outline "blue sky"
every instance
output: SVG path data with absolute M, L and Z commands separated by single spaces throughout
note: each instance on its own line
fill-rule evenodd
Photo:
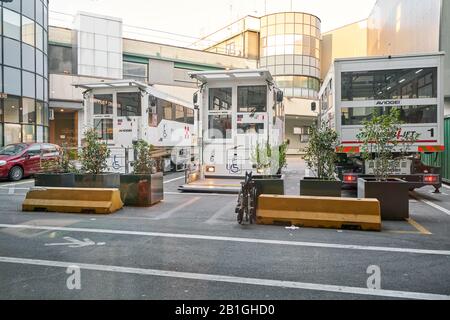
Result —
M 188 35 L 192 37 L 200 37 L 216 30 L 243 16 L 250 14 L 258 16 L 273 12 L 284 11 L 302 11 L 317 15 L 322 21 L 322 31 L 330 30 L 346 24 L 367 18 L 377 0 L 125 0 L 50 0 L 50 10 L 69 14 L 73 14 L 79 11 L 86 11 L 106 15 L 121 17 L 125 24 L 161 30 L 178 34 Z M 70 26 L 70 17 L 51 12 L 50 21 L 52 25 Z M 179 37 L 164 34 L 151 33 L 161 42 L 168 42 Z

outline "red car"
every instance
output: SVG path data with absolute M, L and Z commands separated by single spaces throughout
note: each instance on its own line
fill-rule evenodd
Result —
M 12 181 L 18 181 L 25 177 L 31 176 L 42 171 L 41 165 L 42 159 L 50 160 L 51 159 L 57 159 L 60 155 L 60 147 L 56 145 L 45 143 L 19 143 L 17 144 L 13 144 L 0 148 L 0 179 L 8 179 Z

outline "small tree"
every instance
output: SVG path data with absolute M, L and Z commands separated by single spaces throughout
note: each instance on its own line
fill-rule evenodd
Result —
M 143 140 L 139 140 L 134 146 L 134 149 L 136 158 L 133 166 L 135 174 L 150 174 L 155 173 L 156 169 L 156 161 L 151 157 L 151 153 L 154 147 Z
M 368 160 L 373 162 L 374 175 L 378 181 L 386 181 L 390 173 L 396 165 L 393 154 L 395 147 L 399 144 L 398 135 L 400 131 L 400 122 L 399 118 L 400 114 L 398 109 L 391 109 L 391 111 L 387 114 L 373 116 L 371 119 L 363 122 L 363 127 L 357 137 L 362 143 L 362 155 L 364 160 Z
M 381 115 L 376 115 L 369 120 L 363 122 L 364 127 L 356 137 L 363 143 L 362 151 L 363 159 L 372 161 L 375 176 L 378 181 L 386 181 L 391 173 L 398 167 L 399 161 L 407 155 L 412 144 L 416 142 L 420 135 L 416 132 L 406 135 L 401 135 L 401 129 L 400 110 L 396 108 L 392 108 L 389 113 Z M 394 151 L 398 146 L 400 150 L 400 157 L 395 157 Z
M 319 179 L 324 180 L 335 180 L 335 173 L 337 156 L 336 153 L 336 148 L 338 141 L 338 134 L 325 123 L 321 123 L 320 127 L 314 123 L 310 129 L 310 136 L 309 143 L 305 150 L 305 154 L 304 158 L 309 168 L 314 171 Z
M 44 153 L 41 156 L 40 164 L 43 173 L 48 173 L 46 174 L 54 173 L 58 174 L 65 173 L 70 173 L 75 171 L 75 168 L 71 162 L 71 160 L 73 157 L 73 152 L 69 151 L 69 149 L 64 146 L 59 150 L 59 156 L 46 159 L 43 155 Z
M 279 150 L 272 147 L 268 140 L 262 147 L 258 140 L 255 149 L 252 155 L 252 159 L 256 164 L 258 171 L 262 171 L 265 174 L 272 174 L 272 169 L 279 165 Z
M 110 151 L 105 143 L 102 143 L 95 129 L 91 128 L 86 130 L 85 135 L 85 141 L 80 154 L 80 157 L 82 165 L 82 171 L 86 173 L 97 174 L 104 172 L 107 168 L 107 160 L 110 155 Z
M 287 153 L 290 142 L 288 140 L 283 143 L 283 144 L 279 146 L 279 155 L 278 168 L 278 172 L 281 174 L 282 169 L 287 167 Z

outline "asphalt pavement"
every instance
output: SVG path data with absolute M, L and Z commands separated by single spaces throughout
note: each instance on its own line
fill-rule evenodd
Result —
M 181 194 L 176 188 L 183 183 L 184 174 L 176 173 L 165 176 L 165 201 L 151 208 L 126 208 L 115 214 L 106 216 L 47 213 L 25 213 L 20 210 L 25 194 L 35 182 L 31 179 L 18 183 L 0 182 L 0 299 L 215 299 L 219 300 L 240 299 L 259 299 L 266 300 L 291 299 L 450 299 L 450 187 L 442 188 L 442 194 L 432 194 L 432 188 L 425 188 L 410 194 L 411 221 L 384 222 L 382 232 L 343 231 L 305 228 L 293 229 L 277 226 L 241 226 L 236 223 L 234 208 L 236 201 L 236 195 L 198 194 Z M 304 171 L 304 164 L 290 158 L 287 177 L 287 194 L 298 194 L 298 182 Z M 376 288 L 371 288 L 373 269 L 379 278 Z

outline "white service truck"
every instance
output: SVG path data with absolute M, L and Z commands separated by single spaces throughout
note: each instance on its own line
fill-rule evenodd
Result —
M 432 184 L 438 192 L 441 186 L 440 168 L 425 166 L 420 159 L 420 153 L 432 153 L 444 151 L 444 117 L 443 70 L 444 53 L 396 56 L 340 59 L 335 60 L 326 77 L 319 93 L 319 119 L 335 129 L 339 136 L 340 144 L 336 150 L 339 160 L 337 166 L 339 176 L 345 184 L 355 185 L 359 176 L 373 176 L 373 161 L 364 161 L 361 155 L 362 142 L 357 137 L 365 121 L 376 115 L 388 114 L 394 107 L 399 110 L 402 124 L 397 136 L 399 141 L 412 136 L 418 137 L 406 150 L 406 155 L 391 176 L 400 178 L 410 183 L 410 190 Z M 395 151 L 399 154 L 405 152 L 398 147 Z

